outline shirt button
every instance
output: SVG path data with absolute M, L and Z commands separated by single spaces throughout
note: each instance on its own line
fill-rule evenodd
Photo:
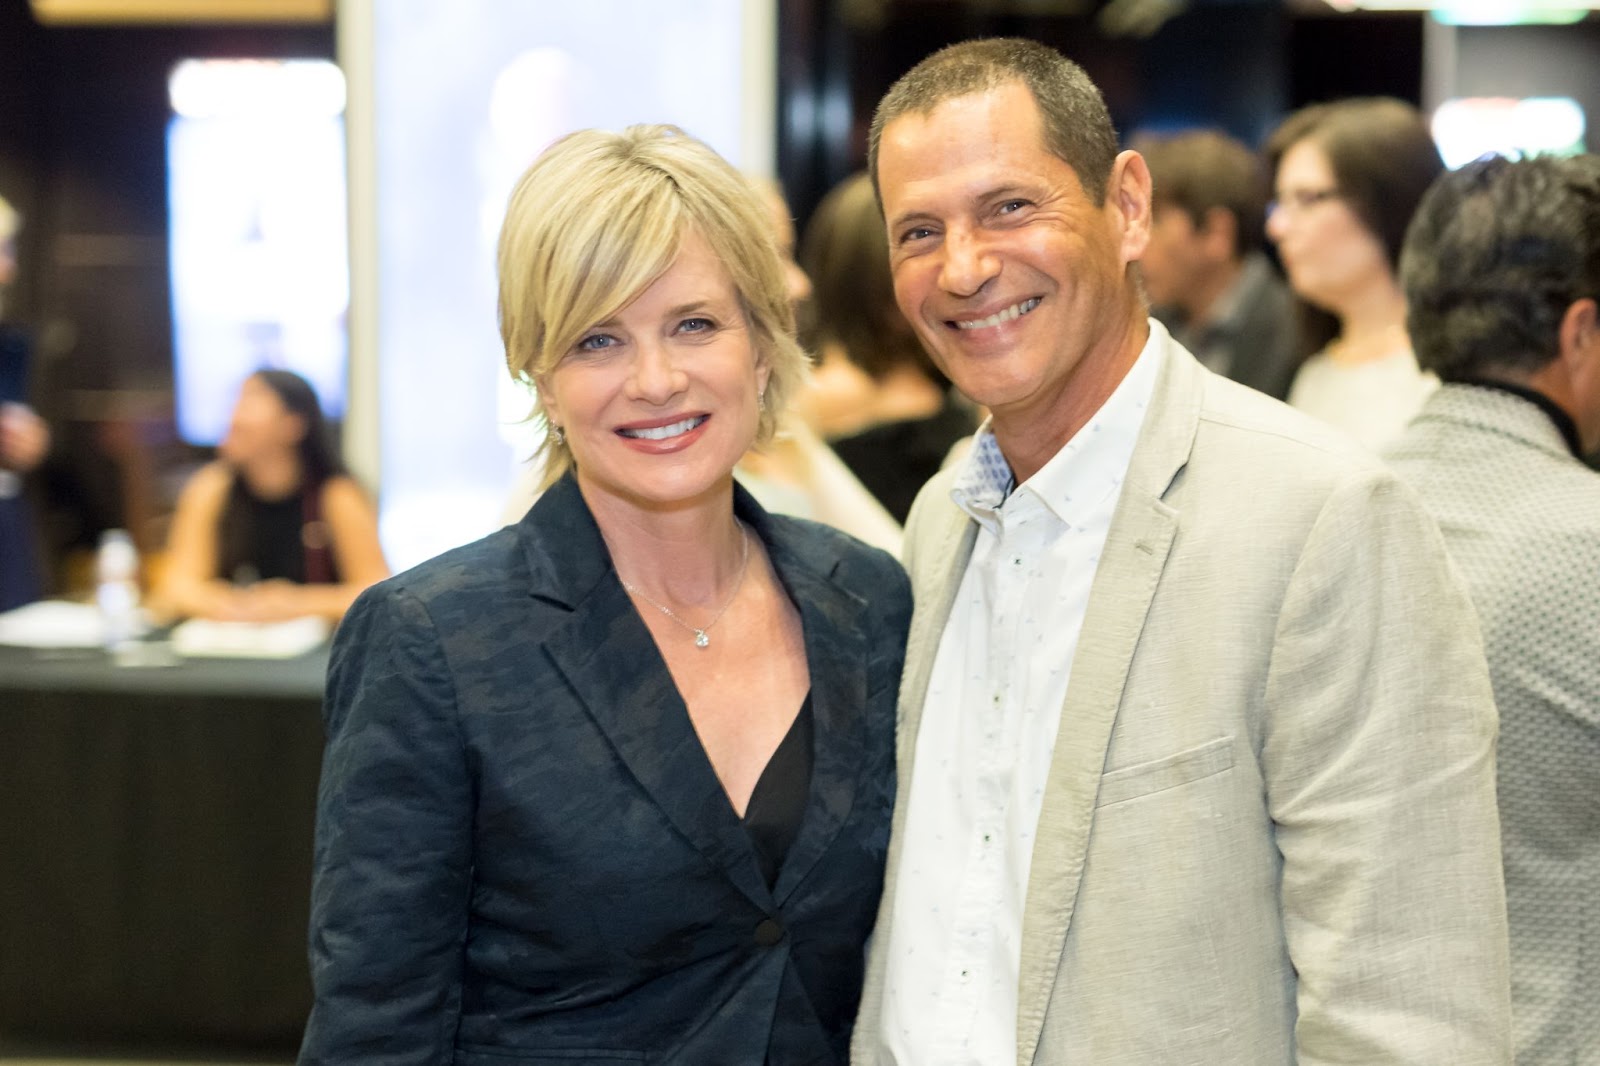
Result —
M 785 931 L 782 925 L 774 919 L 768 918 L 761 921 L 754 930 L 754 939 L 756 944 L 762 947 L 771 947 L 776 945 L 785 937 Z

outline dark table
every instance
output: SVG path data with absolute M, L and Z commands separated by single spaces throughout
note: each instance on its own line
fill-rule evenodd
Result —
M 293 1051 L 311 1002 L 305 947 L 316 789 L 322 748 L 320 703 L 326 651 L 282 661 L 192 660 L 166 668 L 117 668 L 101 653 L 40 653 L 0 647 L 0 1037 L 7 1041 L 68 1041 Z

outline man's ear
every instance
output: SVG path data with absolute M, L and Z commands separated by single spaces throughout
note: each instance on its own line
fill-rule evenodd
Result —
M 1121 258 L 1125 265 L 1142 258 L 1148 245 L 1152 223 L 1152 179 L 1144 159 L 1137 151 L 1125 150 L 1116 157 L 1108 182 L 1106 198 L 1108 206 L 1115 209 L 1121 232 Z
M 1577 423 L 1586 450 L 1593 450 L 1600 438 L 1600 307 L 1594 298 L 1583 298 L 1572 303 L 1563 315 L 1558 331 L 1560 361 L 1568 386 L 1570 401 L 1575 409 L 1569 412 Z
M 1558 330 L 1559 354 L 1569 373 L 1575 375 L 1585 372 L 1600 375 L 1600 367 L 1588 364 L 1600 364 L 1600 308 L 1594 298 L 1583 298 L 1572 303 L 1563 314 Z
M 1220 206 L 1213 206 L 1204 212 L 1198 232 L 1208 258 L 1216 262 L 1224 262 L 1238 257 L 1239 244 L 1237 219 L 1232 211 Z

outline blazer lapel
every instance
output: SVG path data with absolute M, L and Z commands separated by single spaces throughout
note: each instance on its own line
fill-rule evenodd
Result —
M 649 633 L 615 574 L 607 549 L 571 476 L 557 483 L 536 503 L 519 530 L 534 579 L 532 594 L 572 611 L 568 619 L 551 630 L 542 646 L 634 778 L 673 826 L 760 907 L 770 908 L 772 901 L 747 835 L 731 807 L 689 719 L 688 712 Z
M 1204 372 L 1188 353 L 1169 341 L 1163 353 L 1164 361 L 1095 576 L 1068 687 L 1036 835 L 1023 921 L 1018 1007 L 1018 1064 L 1031 1064 L 1037 1049 L 1080 884 L 1101 776 L 1132 658 L 1178 527 L 1178 513 L 1161 499 L 1187 460 L 1197 431 Z
M 853 808 L 866 743 L 867 679 L 868 653 L 863 618 L 867 603 L 831 580 L 839 561 L 836 556 L 822 557 L 813 546 L 794 537 L 788 525 L 771 520 L 750 501 L 739 499 L 738 510 L 767 544 L 775 569 L 801 614 L 807 658 L 811 672 L 811 696 L 814 727 L 814 763 L 802 828 L 785 859 L 772 895 L 780 905 L 795 891 L 838 835 Z

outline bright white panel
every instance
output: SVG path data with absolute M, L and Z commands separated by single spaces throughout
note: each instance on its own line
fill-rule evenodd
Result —
M 383 538 L 391 562 L 401 568 L 496 529 L 518 462 L 534 445 L 522 423 L 531 399 L 509 382 L 497 329 L 494 245 L 510 188 L 540 150 L 565 132 L 589 126 L 616 128 L 636 122 L 674 122 L 707 141 L 741 167 L 770 170 L 771 116 L 750 122 L 747 99 L 772 100 L 770 83 L 745 88 L 752 75 L 771 81 L 772 62 L 750 64 L 746 45 L 755 19 L 771 51 L 771 0 L 588 0 L 582 3 L 530 3 L 525 0 L 388 0 L 370 5 L 376 171 L 377 387 Z
M 1540 98 L 1461 98 L 1449 100 L 1438 106 L 1430 126 L 1446 166 L 1454 168 L 1487 154 L 1518 156 L 1552 153 L 1566 155 L 1584 151 L 1585 117 L 1581 106 L 1571 98 L 1548 97 Z
M 330 418 L 343 413 L 346 381 L 345 317 L 349 296 L 346 238 L 342 75 L 326 61 L 194 61 L 180 64 L 169 83 L 176 113 L 168 128 L 170 250 L 178 421 L 181 437 L 194 444 L 214 445 L 224 433 L 242 380 L 258 368 L 277 367 L 298 371 L 314 385 Z

